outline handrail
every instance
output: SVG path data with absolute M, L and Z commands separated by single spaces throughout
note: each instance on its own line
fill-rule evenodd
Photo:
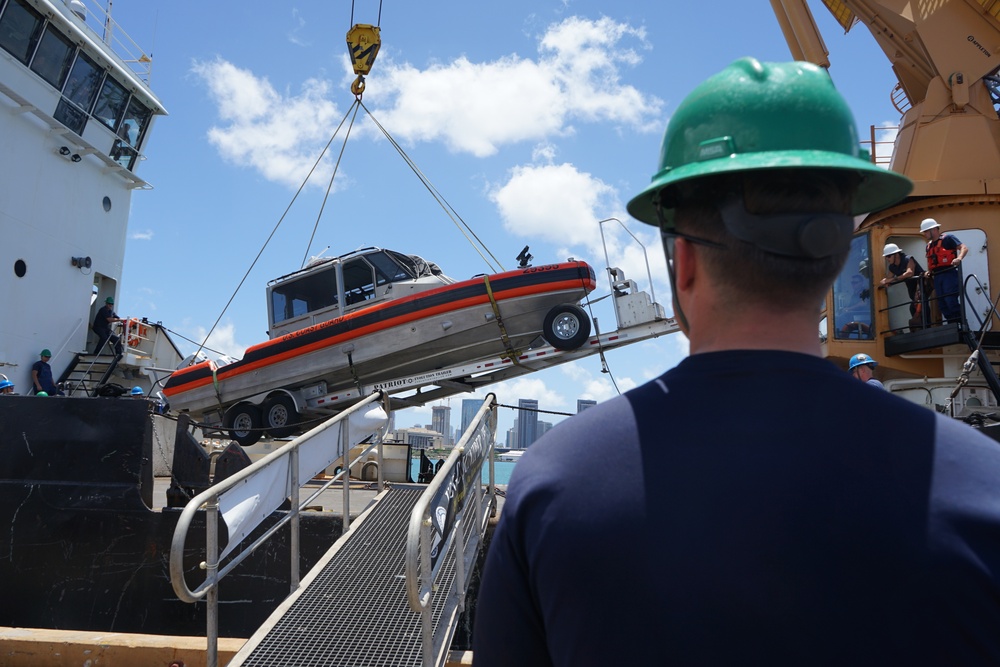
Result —
M 436 644 L 433 631 L 432 604 L 434 595 L 449 595 L 448 610 L 464 610 L 467 573 L 471 568 L 495 504 L 495 485 L 493 453 L 496 439 L 497 403 L 495 394 L 490 393 L 471 424 L 412 510 L 408 529 L 405 558 L 406 591 L 410 607 L 422 616 L 422 646 L 424 667 L 442 662 L 446 647 L 445 637 L 438 635 Z M 457 572 L 456 578 L 449 590 L 439 590 L 433 585 L 438 573 L 449 558 L 454 558 Z M 467 538 L 466 512 L 475 502 L 480 513 L 477 529 Z M 489 461 L 489 483 L 484 496 L 481 481 L 482 465 Z
M 388 395 L 381 391 L 373 394 L 300 436 L 256 462 L 202 492 L 189 501 L 180 514 L 172 537 L 169 564 L 171 584 L 175 593 L 182 601 L 193 603 L 203 598 L 208 601 L 207 622 L 208 653 L 205 660 L 209 667 L 215 667 L 217 660 L 218 625 L 217 612 L 217 587 L 221 579 L 287 523 L 291 523 L 291 589 L 298 587 L 298 522 L 300 510 L 338 479 L 342 479 L 345 487 L 344 526 L 348 525 L 349 504 L 346 500 L 349 486 L 349 471 L 352 465 L 365 456 L 374 446 L 381 446 L 383 438 L 379 437 L 353 462 L 345 464 L 352 446 L 349 436 L 350 417 L 376 401 L 381 402 L 387 416 L 389 410 Z M 221 498 L 224 493 L 242 484 L 246 484 L 257 474 L 272 466 L 285 464 L 287 458 L 288 476 L 286 489 L 290 490 L 291 510 L 254 542 L 234 555 L 220 571 L 219 567 L 218 524 Z M 341 455 L 345 462 L 344 469 L 302 503 L 299 498 L 299 450 L 311 440 L 335 426 L 342 428 L 339 439 Z M 192 591 L 188 586 L 185 577 L 183 559 L 186 540 L 194 517 L 203 507 L 207 510 L 206 521 L 206 560 L 200 564 L 206 572 L 205 580 Z M 233 548 L 243 540 L 239 535 L 231 535 L 227 548 Z M 318 469 L 306 472 L 306 478 L 311 479 L 330 463 L 324 463 Z M 259 510 L 270 515 L 277 507 L 276 503 L 273 507 L 264 507 Z M 374 433 L 388 424 L 387 418 Z M 246 533 L 253 529 L 255 525 L 246 527 Z M 288 497 L 283 495 L 281 501 Z

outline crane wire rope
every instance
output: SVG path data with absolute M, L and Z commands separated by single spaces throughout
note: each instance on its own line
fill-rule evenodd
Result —
M 357 115 L 359 106 L 361 106 L 360 99 L 356 99 L 351 107 L 354 111 L 349 125 L 345 133 L 344 139 L 335 165 L 328 184 L 303 258 L 301 268 L 305 267 L 314 238 L 327 203 L 346 148 L 347 143 Z M 351 113 L 349 108 L 347 114 Z
M 198 355 L 206 346 L 208 340 L 212 334 L 261 257 L 264 251 L 274 236 L 308 181 L 318 166 L 353 109 L 357 107 L 352 104 L 322 151 L 312 166 L 262 246 L 235 289 L 224 307 L 192 357 L 196 361 Z
M 382 0 L 379 1 L 379 6 L 376 26 L 380 27 L 380 23 L 382 7 Z M 351 16 L 350 25 L 354 25 L 354 16 L 355 0 L 352 0 L 351 5 Z
M 502 264 L 475 233 L 437 189 L 398 143 L 360 100 L 358 101 L 365 110 L 371 120 L 387 139 L 418 178 L 431 195 L 435 199 L 462 234 L 486 263 L 492 272 L 498 272 L 496 267 L 501 271 L 505 270 Z M 484 250 L 496 264 L 495 268 L 483 253 Z

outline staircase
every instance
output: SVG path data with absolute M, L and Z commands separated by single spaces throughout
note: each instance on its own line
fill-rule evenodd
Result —
M 68 366 L 58 380 L 67 396 L 97 396 L 98 389 L 110 381 L 123 356 L 111 354 L 105 355 L 97 355 L 77 353 L 72 363 Z

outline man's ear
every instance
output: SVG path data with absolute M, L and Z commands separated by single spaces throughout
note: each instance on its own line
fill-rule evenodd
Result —
M 675 279 L 676 289 L 680 292 L 689 292 L 692 288 L 697 267 L 697 254 L 693 244 L 685 239 L 680 237 L 675 240 L 674 256 Z

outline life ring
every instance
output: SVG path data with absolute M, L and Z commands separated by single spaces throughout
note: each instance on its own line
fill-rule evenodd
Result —
M 142 331 L 138 320 L 134 318 L 127 319 L 127 343 L 130 348 L 136 348 L 140 343 L 142 337 L 146 331 Z

